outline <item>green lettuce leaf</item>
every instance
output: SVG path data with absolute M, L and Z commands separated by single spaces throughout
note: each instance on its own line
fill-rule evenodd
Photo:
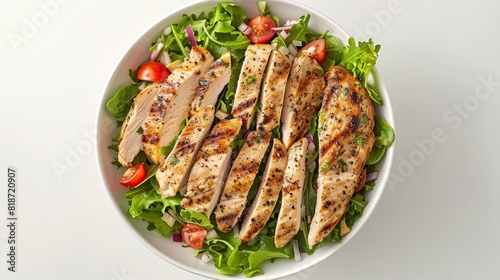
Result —
M 355 77 L 359 79 L 367 90 L 372 100 L 377 104 L 382 105 L 383 101 L 376 91 L 368 85 L 368 78 L 377 61 L 380 45 L 374 45 L 374 44 L 371 38 L 366 42 L 359 42 L 356 46 L 356 42 L 352 36 L 348 41 L 348 45 L 344 46 L 340 58 L 339 65 L 351 71 Z
M 106 105 L 108 109 L 111 113 L 118 121 L 122 122 L 128 113 L 135 97 L 140 91 L 139 88 L 142 83 L 133 83 L 122 88 L 108 101 Z
M 374 131 L 376 139 L 375 143 L 366 162 L 367 165 L 373 165 L 380 161 L 384 155 L 387 148 L 391 146 L 395 139 L 395 134 L 393 129 L 383 118 L 375 116 L 375 120 Z

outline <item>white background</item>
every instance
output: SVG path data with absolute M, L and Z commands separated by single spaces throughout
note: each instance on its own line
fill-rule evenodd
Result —
M 349 1 L 299 0 L 330 17 L 358 39 L 372 38 L 382 46 L 378 67 L 389 91 L 395 113 L 397 142 L 391 180 L 371 218 L 353 239 L 335 254 L 318 265 L 288 279 L 320 279 L 328 275 L 330 279 L 434 279 L 439 280 L 500 279 L 500 219 L 499 150 L 500 67 L 499 4 L 496 0 L 454 1 L 415 1 L 405 0 Z M 0 279 L 176 279 L 201 279 L 166 262 L 148 250 L 127 230 L 106 195 L 98 177 L 93 136 L 98 105 L 107 81 L 119 60 L 141 34 L 173 10 L 191 1 L 150 0 L 144 1 L 59 1 L 48 10 L 41 5 L 49 0 L 1 1 L 0 6 L 0 73 L 1 89 L 0 112 L 0 178 Z M 7 248 L 6 169 L 10 166 L 18 169 L 18 260 L 16 273 L 7 272 Z M 55 173 L 53 165 L 67 165 L 66 173 Z

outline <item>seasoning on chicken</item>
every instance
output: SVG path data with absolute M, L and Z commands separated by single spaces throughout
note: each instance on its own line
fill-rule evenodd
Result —
M 276 127 L 280 125 L 281 113 L 282 115 L 283 100 L 288 77 L 292 63 L 289 57 L 284 55 L 280 51 L 274 50 L 271 53 L 269 61 L 260 94 L 260 100 L 261 104 L 259 106 L 257 116 L 257 130 L 264 133 L 270 132 Z
M 190 116 L 194 115 L 200 108 L 216 104 L 219 95 L 223 89 L 228 83 L 230 79 L 231 69 L 231 56 L 229 51 L 222 54 L 222 56 L 210 65 L 207 71 L 199 81 L 195 92 L 194 99 L 191 104 Z
M 306 158 L 308 143 L 307 138 L 302 138 L 293 144 L 288 151 L 288 161 L 285 170 L 282 191 L 281 206 L 277 222 L 275 233 L 275 245 L 278 249 L 284 247 L 299 231 L 301 219 L 302 199 L 303 187 L 306 175 Z
M 259 189 L 241 225 L 239 237 L 243 243 L 247 243 L 257 236 L 260 231 L 264 228 L 274 210 L 276 204 L 282 187 L 285 169 L 287 164 L 287 151 L 281 141 L 276 138 L 273 141 L 273 145 L 267 160 L 262 179 L 260 183 Z
M 162 198 L 175 196 L 179 188 L 186 183 L 197 154 L 206 136 L 210 130 L 214 118 L 215 110 L 214 106 L 209 106 L 197 111 L 188 122 L 186 126 L 179 136 L 171 152 L 163 163 L 158 169 L 156 173 L 156 178 L 160 186 Z
M 131 163 L 142 148 L 141 140 L 142 136 L 139 132 L 153 102 L 154 98 L 160 91 L 162 83 L 154 83 L 143 89 L 137 96 L 136 96 L 130 109 L 122 125 L 119 138 L 118 151 L 118 161 L 125 167 L 129 167 L 133 165 Z
M 228 172 L 230 167 L 232 150 L 231 144 L 240 132 L 242 121 L 238 118 L 226 119 L 222 120 L 215 125 L 209 133 L 197 155 L 197 159 L 193 166 L 188 180 L 186 193 L 181 203 L 181 207 L 190 210 L 194 210 L 202 213 L 209 217 L 217 204 Z
M 340 220 L 348 205 L 361 176 L 364 165 L 369 155 L 375 140 L 373 131 L 375 114 L 373 105 L 367 92 L 359 80 L 354 77 L 349 71 L 339 66 L 334 66 L 325 75 L 327 82 L 319 115 L 318 127 L 319 135 L 319 166 L 317 198 L 315 213 L 312 220 L 308 237 L 308 242 L 310 247 L 322 241 L 335 227 Z
M 243 211 L 247 202 L 248 193 L 257 175 L 261 162 L 270 143 L 271 137 L 271 133 L 266 134 L 261 136 L 257 131 L 252 131 L 248 133 L 245 143 L 234 162 L 226 181 L 219 203 L 214 211 L 218 230 L 224 232 L 228 232 L 235 226 Z
M 261 84 L 266 66 L 268 64 L 269 56 L 272 50 L 271 44 L 250 44 L 247 48 L 238 81 L 231 115 L 243 119 L 243 129 L 249 129 L 251 123 L 254 115 L 256 105 L 258 100 Z
M 282 140 L 287 149 L 295 142 L 302 137 L 309 128 L 314 114 L 318 111 L 321 105 L 321 96 L 325 83 L 321 66 L 317 63 L 315 59 L 310 58 L 306 53 L 302 52 L 295 57 L 287 83 L 285 93 L 281 120 L 282 126 Z
M 204 74 L 214 58 L 207 50 L 200 46 L 196 46 L 191 49 L 189 56 L 178 66 L 171 73 L 164 84 L 161 92 L 156 95 L 147 117 L 143 125 L 144 131 L 142 137 L 143 149 L 150 162 L 155 164 L 159 164 L 163 163 L 165 156 L 160 152 L 160 148 L 169 144 L 180 133 L 180 126 L 185 120 L 189 113 L 190 108 L 200 77 Z

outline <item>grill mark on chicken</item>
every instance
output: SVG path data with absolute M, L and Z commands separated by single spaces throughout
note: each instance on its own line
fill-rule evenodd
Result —
M 288 159 L 284 173 L 282 191 L 281 206 L 277 222 L 274 241 L 276 247 L 280 248 L 286 245 L 299 231 L 301 218 L 302 192 L 306 174 L 306 157 L 308 141 L 306 138 L 302 138 L 293 144 L 288 150 Z
M 242 214 L 247 200 L 247 196 L 257 174 L 264 155 L 270 143 L 271 137 L 271 132 L 260 136 L 258 131 L 250 131 L 243 146 L 233 164 L 226 180 L 225 186 L 219 202 L 214 212 L 218 229 L 224 232 L 228 232 L 235 226 Z
M 161 83 L 153 83 L 144 89 L 135 97 L 130 109 L 124 121 L 120 132 L 118 148 L 118 160 L 123 166 L 128 167 L 132 165 L 131 163 L 142 147 L 142 142 L 143 136 L 137 132 L 139 128 L 144 129 L 143 124 L 154 101 L 154 98 L 160 90 L 162 85 Z
M 248 210 L 242 223 L 239 236 L 243 243 L 246 243 L 252 240 L 263 228 L 269 219 L 272 213 L 279 196 L 283 182 L 284 172 L 287 162 L 287 151 L 281 141 L 276 138 L 273 141 L 273 145 L 268 157 L 261 182 L 260 182 L 258 191 L 251 205 Z
M 217 98 L 229 81 L 231 74 L 231 56 L 229 50 L 221 55 L 221 57 L 215 61 L 208 67 L 207 71 L 200 79 L 197 86 L 193 100 L 191 104 L 190 116 L 194 115 L 200 108 L 216 104 Z
M 322 68 L 315 60 L 304 54 L 300 54 L 294 59 L 287 82 L 284 97 L 283 107 L 281 119 L 282 129 L 282 137 L 284 145 L 288 148 L 295 142 L 302 137 L 310 126 L 313 116 L 319 109 L 321 105 L 321 95 L 325 86 L 325 81 L 322 75 Z
M 176 195 L 177 191 L 184 185 L 188 178 L 196 158 L 197 154 L 206 135 L 209 131 L 214 118 L 215 110 L 214 106 L 208 106 L 198 111 L 189 121 L 184 129 L 179 136 L 172 150 L 165 161 L 160 165 L 158 170 L 155 175 L 160 187 L 162 197 L 168 197 Z
M 254 115 L 254 111 L 260 90 L 265 68 L 268 63 L 269 58 L 272 48 L 269 44 L 250 44 L 245 51 L 245 58 L 242 65 L 242 69 L 239 75 L 233 106 L 231 113 L 232 116 L 242 118 L 243 122 L 243 128 L 248 129 L 252 121 Z
M 320 242 L 334 229 L 345 211 L 356 187 L 362 175 L 362 169 L 368 157 L 375 140 L 373 131 L 375 111 L 366 90 L 359 81 L 347 70 L 338 66 L 334 66 L 325 75 L 327 83 L 324 90 L 322 106 L 319 113 L 319 166 L 317 198 L 315 213 L 310 226 L 308 241 L 310 247 Z M 364 141 L 363 145 L 358 145 L 356 139 L 357 135 L 363 137 Z M 360 117 L 364 115 L 368 118 L 368 122 L 361 122 Z
M 240 132 L 242 122 L 240 118 L 222 120 L 215 125 L 210 132 L 197 155 L 197 159 L 189 175 L 186 194 L 181 202 L 181 207 L 200 212 L 209 218 L 219 199 L 227 175 L 230 167 L 232 149 L 230 144 Z
M 206 71 L 213 59 L 212 55 L 205 49 L 199 46 L 196 46 L 191 49 L 189 56 L 180 64 L 175 68 L 162 85 L 162 89 L 156 96 L 143 125 L 142 148 L 150 162 L 156 164 L 162 164 L 166 157 L 160 152 L 160 148 L 169 144 L 180 132 L 179 128 L 181 124 L 189 114 L 190 108 L 200 76 Z
M 278 126 L 279 126 L 282 114 L 283 102 L 287 81 L 289 75 L 292 62 L 288 57 L 276 50 L 272 50 L 267 67 L 263 83 L 260 93 L 260 102 L 262 106 L 257 114 L 257 121 L 256 125 L 257 129 L 263 133 L 266 133 L 271 131 Z

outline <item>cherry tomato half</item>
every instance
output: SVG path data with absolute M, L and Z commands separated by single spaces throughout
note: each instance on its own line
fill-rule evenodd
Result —
M 139 184 L 145 179 L 146 175 L 146 169 L 144 163 L 140 163 L 140 164 L 133 166 L 126 170 L 120 181 L 120 184 L 127 187 L 135 187 Z
M 202 227 L 198 225 L 194 224 L 187 224 L 182 228 L 181 233 L 181 235 L 184 242 L 191 247 L 197 249 L 201 249 L 203 246 L 204 241 L 207 234 L 207 231 Z
M 139 80 L 159 82 L 163 82 L 170 74 L 170 72 L 163 63 L 156 61 L 151 61 L 145 63 L 140 67 L 138 72 L 137 77 Z
M 271 18 L 263 16 L 257 16 L 250 21 L 248 25 L 254 30 L 248 35 L 249 40 L 253 43 L 261 44 L 269 42 L 273 38 L 277 31 L 271 29 L 276 27 L 275 22 Z
M 323 39 L 318 39 L 316 40 L 311 42 L 305 46 L 301 49 L 301 52 L 306 53 L 313 59 L 315 59 L 318 63 L 322 63 L 324 60 L 326 56 L 326 47 L 325 40 Z

